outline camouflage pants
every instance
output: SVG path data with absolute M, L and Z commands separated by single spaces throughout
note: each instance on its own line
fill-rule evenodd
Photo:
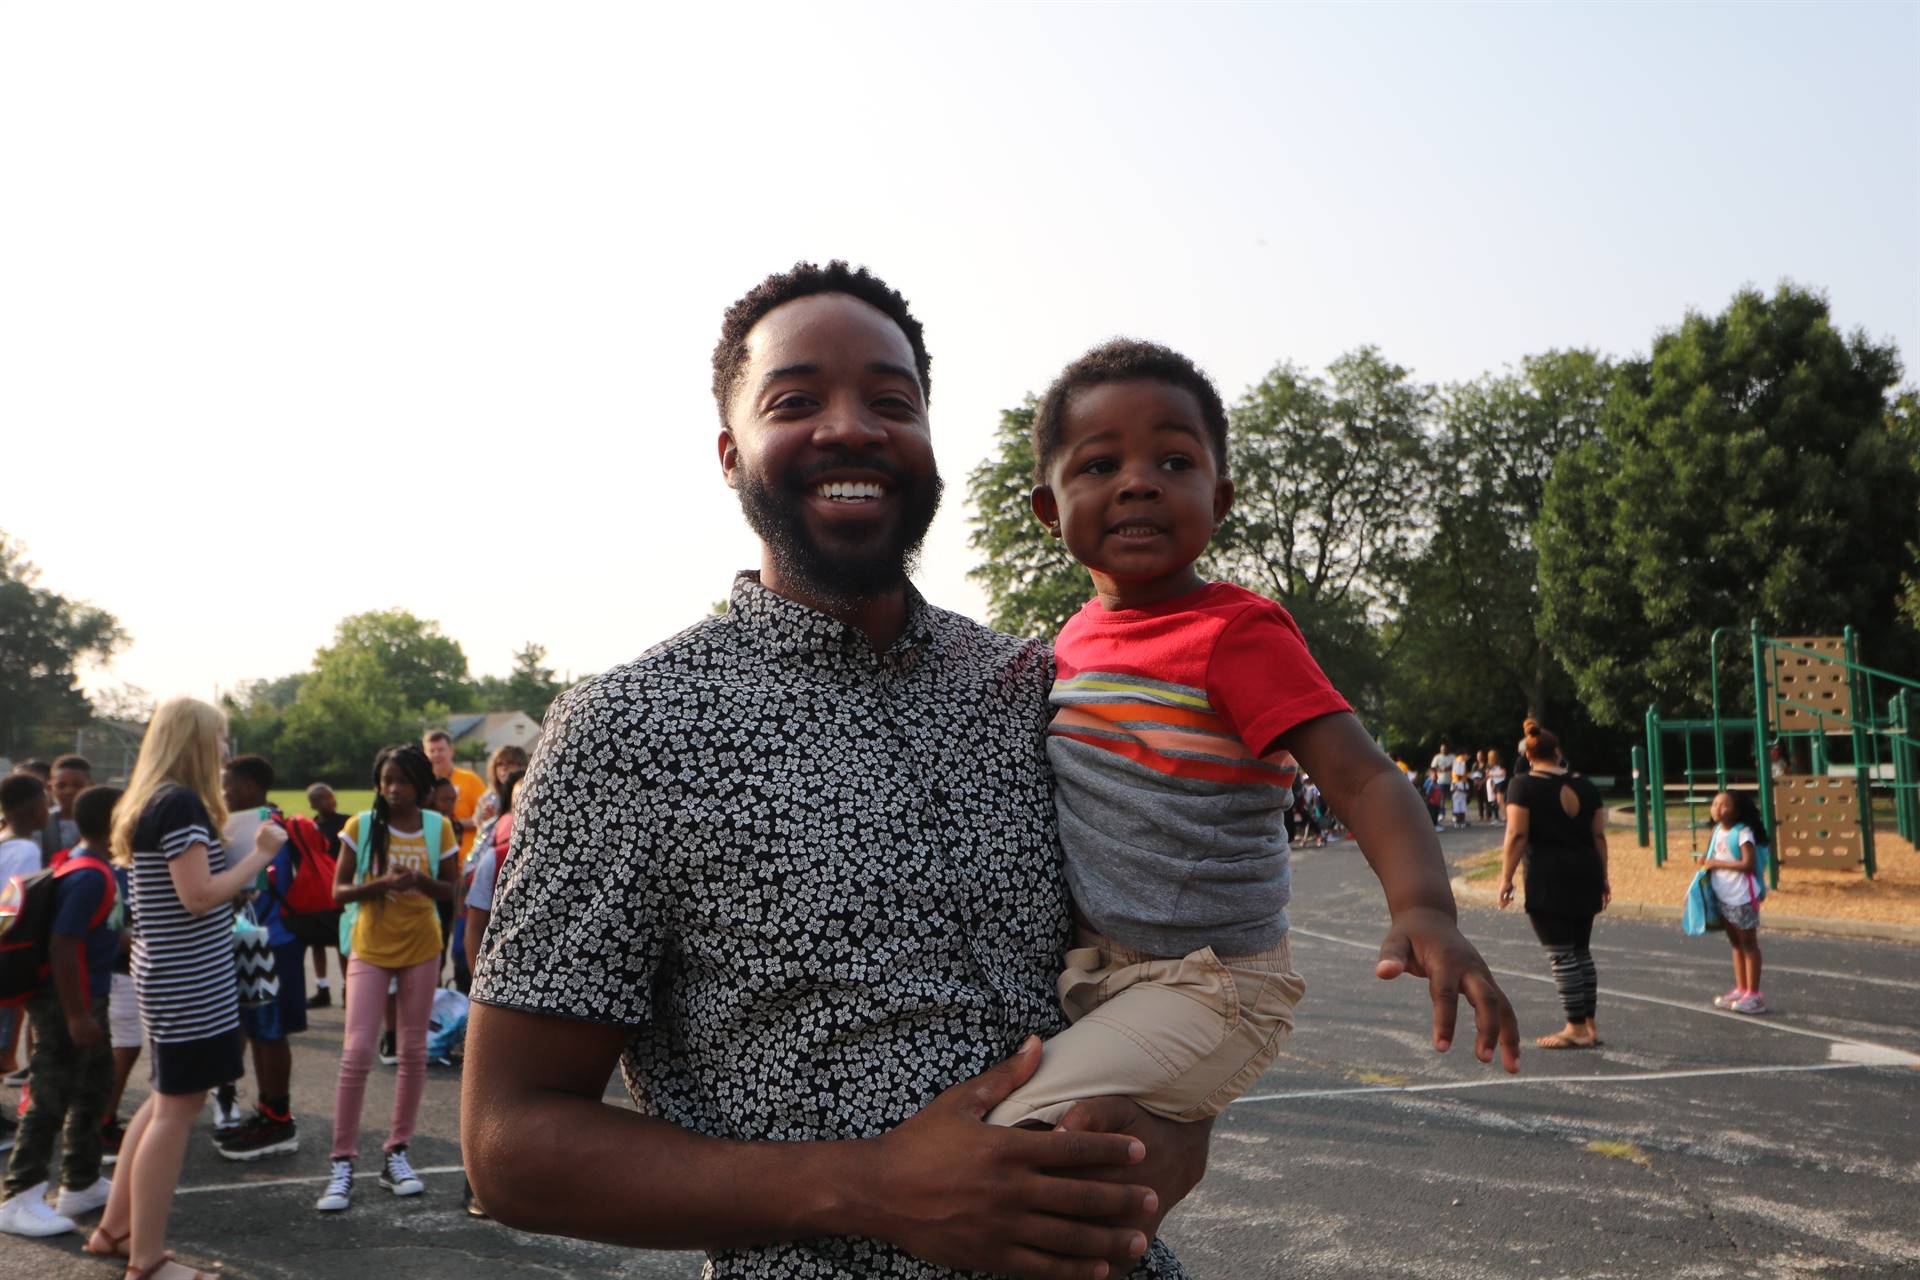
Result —
M 48 987 L 30 1000 L 27 1011 L 34 1039 L 30 1065 L 30 1105 L 21 1120 L 5 1176 L 4 1195 L 9 1198 L 48 1180 L 56 1137 L 65 1131 L 61 1186 L 77 1191 L 92 1187 L 101 1175 L 102 1124 L 114 1081 L 114 1062 L 107 1035 L 107 996 L 89 999 L 89 1007 L 101 1031 L 99 1044 L 84 1052 L 74 1044 L 56 994 Z

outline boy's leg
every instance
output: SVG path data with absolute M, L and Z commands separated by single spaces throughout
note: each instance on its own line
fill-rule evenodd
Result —
M 4 1198 L 10 1198 L 48 1180 L 54 1144 L 65 1120 L 75 1081 L 77 1052 L 69 1036 L 58 998 L 50 988 L 35 995 L 26 1006 L 27 1021 L 37 1029 L 30 1066 L 31 1103 L 20 1122 L 4 1183 Z M 97 1132 L 98 1116 L 92 1122 Z
M 1292 1025 L 1294 1008 L 1305 989 L 1293 970 L 1285 941 L 1269 952 L 1221 960 L 1209 948 L 1175 960 L 1145 957 L 1109 943 L 1068 952 L 1068 971 L 1061 980 L 1062 999 L 1075 1025 L 1046 1043 L 1041 1064 L 1031 1079 L 985 1117 L 990 1124 L 1056 1123 L 1078 1100 L 1116 1094 L 1128 1097 L 1153 1114 L 1185 1122 L 1216 1114 L 1254 1082 L 1269 1064 Z
M 91 1049 L 74 1053 L 74 1083 L 69 1097 L 64 1131 L 61 1187 L 81 1192 L 92 1188 L 101 1176 L 103 1145 L 101 1123 L 114 1083 L 114 1053 L 104 1036 L 108 1021 L 108 997 L 102 996 L 91 1001 L 93 1017 L 102 1030 L 102 1040 Z

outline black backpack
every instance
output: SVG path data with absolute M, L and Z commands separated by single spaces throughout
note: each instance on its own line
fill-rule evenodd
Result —
M 57 880 L 80 870 L 97 870 L 106 880 L 106 890 L 89 928 L 98 929 L 115 908 L 115 882 L 108 865 L 87 854 L 70 854 L 48 869 L 13 877 L 0 891 L 0 1007 L 20 1007 L 42 989 L 50 975 L 49 952 L 57 900 Z

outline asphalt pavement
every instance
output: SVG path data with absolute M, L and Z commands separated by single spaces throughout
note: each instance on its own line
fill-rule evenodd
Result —
M 1309 988 L 1298 1030 L 1268 1075 L 1218 1121 L 1207 1180 L 1169 1219 L 1164 1234 L 1196 1277 L 1483 1280 L 1634 1277 L 1889 1280 L 1920 1275 L 1920 947 L 1762 932 L 1771 1015 L 1752 1019 L 1712 1009 L 1711 996 L 1731 985 L 1725 942 L 1686 938 L 1665 922 L 1601 918 L 1595 937 L 1603 1047 L 1589 1051 L 1539 1052 L 1530 1039 L 1561 1024 L 1543 953 L 1520 915 L 1468 906 L 1461 918 L 1517 1006 L 1528 1045 L 1518 1078 L 1474 1061 L 1466 1031 L 1449 1055 L 1432 1052 L 1424 983 L 1371 976 L 1386 917 L 1379 890 L 1351 843 L 1296 852 L 1293 954 Z M 642 1253 L 518 1233 L 461 1213 L 457 1121 L 459 1072 L 433 1070 L 413 1150 L 429 1193 L 399 1201 L 365 1179 L 346 1215 L 317 1214 L 341 1028 L 336 1008 L 295 1041 L 295 1105 L 303 1127 L 300 1153 L 244 1166 L 219 1159 L 203 1129 L 192 1144 L 170 1238 L 182 1258 L 251 1280 L 327 1277 L 696 1277 L 698 1255 Z M 40 1242 L 0 1236 L 0 1280 L 97 1280 L 119 1274 L 68 1236 Z M 365 1149 L 374 1151 L 391 1101 L 392 1068 L 377 1068 L 367 1096 Z M 1495 829 L 1475 828 L 1442 839 L 1451 861 L 1495 844 Z

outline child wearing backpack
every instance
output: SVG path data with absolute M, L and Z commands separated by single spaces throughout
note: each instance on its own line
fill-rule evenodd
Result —
M 119 904 L 107 859 L 114 805 L 123 793 L 111 787 L 94 787 L 82 793 L 72 807 L 81 842 L 48 872 L 52 908 L 46 945 L 46 976 L 25 1003 L 34 1037 L 28 1087 L 31 1095 L 6 1172 L 0 1212 L 0 1232 L 40 1237 L 74 1230 L 74 1218 L 102 1207 L 109 1198 L 112 1183 L 101 1176 L 103 1152 L 101 1122 L 114 1082 L 114 1059 L 105 1034 L 113 960 L 119 944 Z M 50 1207 L 45 1200 L 54 1143 L 65 1132 L 58 1203 Z
M 1708 868 L 1732 952 L 1735 984 L 1732 990 L 1713 999 L 1714 1006 L 1745 1014 L 1762 1014 L 1768 1011 L 1760 988 L 1762 957 L 1758 941 L 1759 903 L 1766 893 L 1758 851 L 1767 838 L 1752 798 L 1743 793 L 1721 792 L 1713 798 L 1710 814 L 1716 824 L 1702 867 Z
M 397 981 L 396 1022 L 397 1078 L 390 1132 L 385 1144 L 379 1183 L 397 1196 L 419 1195 L 425 1187 L 408 1160 L 408 1147 L 425 1084 L 427 1034 L 441 951 L 439 904 L 453 901 L 458 862 L 451 824 L 429 807 L 435 781 L 431 762 L 420 746 L 409 743 L 383 748 L 374 762 L 376 797 L 372 810 L 355 815 L 343 829 L 333 892 L 344 908 L 341 930 L 342 951 L 346 953 L 346 1035 L 337 1086 L 329 1184 L 315 1206 L 321 1212 L 342 1212 L 350 1203 L 365 1089 L 381 1029 L 389 981 Z

